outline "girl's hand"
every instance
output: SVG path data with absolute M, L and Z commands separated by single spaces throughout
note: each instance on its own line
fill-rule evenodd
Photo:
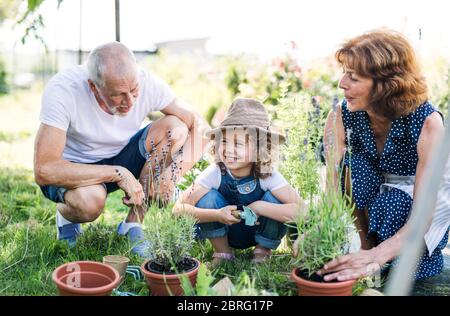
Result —
M 324 281 L 330 281 L 334 280 L 343 281 L 364 277 L 375 274 L 376 272 L 380 270 L 380 263 L 376 262 L 374 254 L 372 250 L 360 250 L 360 251 L 342 256 L 329 262 L 321 269 L 316 273 L 324 276 Z
M 242 219 L 237 219 L 232 213 L 232 211 L 236 211 L 238 206 L 234 205 L 230 205 L 222 208 L 218 210 L 218 217 L 217 221 L 224 224 L 228 225 L 232 225 L 240 222 L 241 220 Z

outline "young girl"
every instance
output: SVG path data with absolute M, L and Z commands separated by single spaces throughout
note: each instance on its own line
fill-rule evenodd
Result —
M 244 249 L 255 245 L 253 261 L 257 263 L 264 262 L 279 245 L 287 227 L 284 223 L 293 219 L 296 215 L 304 212 L 305 207 L 297 192 L 291 187 L 281 174 L 272 169 L 278 143 L 284 142 L 284 137 L 270 130 L 268 114 L 261 102 L 251 99 L 236 99 L 232 104 L 225 119 L 218 128 L 207 133 L 214 141 L 213 151 L 216 162 L 201 173 L 192 186 L 182 193 L 173 210 L 174 214 L 189 213 L 198 219 L 203 237 L 209 239 L 215 251 L 213 258 L 213 266 L 223 260 L 233 260 L 234 256 L 231 248 Z M 242 209 L 242 206 L 248 206 L 256 215 L 259 221 L 253 226 L 247 226 L 244 220 L 236 216 L 237 209 Z

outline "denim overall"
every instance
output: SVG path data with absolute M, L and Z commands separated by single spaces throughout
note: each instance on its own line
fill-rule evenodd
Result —
M 263 247 L 271 249 L 276 249 L 279 245 L 284 235 L 286 234 L 287 226 L 280 222 L 264 217 L 258 217 L 259 225 L 253 226 L 246 226 L 244 219 L 239 223 L 230 226 L 217 222 L 203 223 L 199 225 L 202 237 L 210 239 L 228 236 L 229 245 L 234 248 L 241 249 L 245 249 L 258 244 Z M 248 205 L 259 200 L 277 204 L 282 204 L 271 192 L 262 190 L 259 179 L 249 176 L 238 179 L 232 177 L 226 170 L 222 170 L 221 183 L 218 190 L 212 189 L 197 202 L 196 207 L 208 209 L 219 209 L 228 205 Z

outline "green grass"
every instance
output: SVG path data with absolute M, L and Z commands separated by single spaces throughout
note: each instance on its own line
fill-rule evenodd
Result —
M 32 172 L 23 170 L 0 169 L 0 295 L 57 295 L 56 289 L 51 279 L 51 273 L 58 266 L 66 262 L 78 260 L 88 260 L 101 261 L 103 256 L 107 254 L 128 254 L 129 244 L 127 239 L 116 234 L 115 229 L 118 222 L 126 213 L 126 207 L 117 207 L 120 200 L 120 193 L 113 194 L 108 200 L 105 213 L 92 225 L 83 225 L 85 232 L 79 239 L 75 248 L 69 249 L 66 243 L 56 240 L 56 232 L 54 224 L 55 204 L 45 199 L 39 188 L 33 181 Z M 136 282 L 128 277 L 120 289 L 144 294 L 146 289 L 144 282 Z M 139 260 L 132 256 L 131 264 L 140 264 Z
M 39 188 L 34 182 L 32 172 L 21 169 L 8 169 L 0 168 L 0 295 L 58 295 L 51 278 L 52 271 L 61 264 L 72 261 L 81 260 L 101 261 L 103 256 L 109 254 L 122 254 L 130 257 L 130 264 L 139 265 L 143 262 L 135 256 L 130 256 L 128 239 L 115 233 L 117 224 L 126 216 L 127 208 L 121 202 L 122 193 L 118 191 L 109 195 L 104 213 L 93 223 L 83 225 L 84 232 L 73 249 L 69 248 L 65 242 L 57 241 L 54 222 L 55 204 L 45 199 Z M 291 268 L 290 263 L 291 258 L 289 250 L 285 248 L 276 252 L 269 262 L 256 266 L 251 263 L 251 250 L 237 251 L 237 260 L 232 263 L 224 263 L 213 271 L 214 283 L 227 275 L 234 284 L 238 282 L 241 272 L 246 271 L 255 284 L 257 289 L 278 293 L 278 295 L 296 295 L 296 286 L 290 279 Z M 139 295 L 147 295 L 148 291 L 144 281 L 136 281 L 128 274 L 119 290 L 132 292 Z M 210 261 L 213 251 L 209 242 L 206 241 L 195 245 L 192 255 L 204 263 Z

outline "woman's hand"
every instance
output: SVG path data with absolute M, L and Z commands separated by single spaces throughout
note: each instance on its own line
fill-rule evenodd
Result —
M 240 222 L 242 220 L 237 218 L 232 214 L 232 211 L 238 210 L 236 205 L 228 205 L 218 210 L 217 215 L 217 221 L 224 224 L 228 225 L 232 225 Z
M 375 274 L 380 268 L 382 263 L 376 261 L 376 257 L 374 251 L 375 248 L 370 250 L 359 250 L 358 252 L 345 255 L 331 261 L 324 265 L 325 266 L 316 273 L 319 275 L 324 276 L 324 281 L 333 281 L 331 280 L 344 281 L 364 277 Z

